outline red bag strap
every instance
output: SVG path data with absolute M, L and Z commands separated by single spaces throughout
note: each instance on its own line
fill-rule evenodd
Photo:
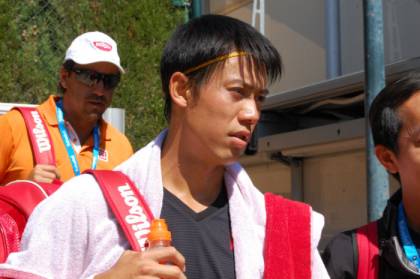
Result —
M 28 107 L 14 107 L 13 109 L 18 110 L 22 115 L 24 119 L 30 139 L 35 161 L 36 164 L 44 164 L 55 165 L 56 160 L 55 159 L 53 146 L 49 132 L 39 112 L 36 108 Z
M 378 236 L 377 221 L 373 221 L 361 227 L 356 230 L 356 237 L 358 252 L 358 262 L 357 279 L 374 279 L 378 278 L 379 262 Z
M 150 231 L 150 225 L 153 218 L 153 215 L 146 202 L 138 190 L 138 189 L 128 177 L 120 171 L 104 170 L 88 170 L 84 172 L 93 175 L 99 184 L 108 203 L 124 232 L 131 246 L 134 251 L 143 251 L 146 247 L 147 237 Z
M 311 249 L 310 226 L 310 207 L 306 204 L 286 199 L 278 195 L 270 193 L 265 194 L 266 213 L 267 217 L 266 222 L 266 230 L 264 252 L 265 269 L 264 274 L 264 279 L 284 278 L 297 279 L 311 279 Z

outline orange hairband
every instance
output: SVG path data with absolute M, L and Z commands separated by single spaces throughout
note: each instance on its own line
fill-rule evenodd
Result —
M 248 55 L 248 53 L 243 51 L 235 51 L 228 54 L 217 57 L 201 64 L 197 66 L 190 68 L 185 71 L 184 70 L 184 74 L 188 74 L 195 71 L 205 67 L 211 64 L 218 62 L 234 57 L 243 56 Z

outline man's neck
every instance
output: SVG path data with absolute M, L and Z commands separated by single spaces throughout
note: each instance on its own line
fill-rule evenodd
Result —
M 63 107 L 64 119 L 69 122 L 76 133 L 79 139 L 81 145 L 83 145 L 87 140 L 92 133 L 93 129 L 97 124 L 98 123 L 98 119 L 94 118 L 88 118 L 90 117 L 83 118 L 78 115 L 67 109 L 66 108 L 65 104 L 63 104 Z
M 65 120 L 69 122 L 76 133 L 80 142 L 81 145 L 85 144 L 85 143 L 91 135 L 96 124 L 96 122 L 90 123 L 82 121 L 75 121 L 70 118 L 65 117 Z
M 410 228 L 418 233 L 420 233 L 420 203 L 419 201 L 415 201 L 415 198 L 411 197 L 404 198 L 404 196 L 403 195 L 404 210 L 406 214 L 408 224 L 409 224 Z
M 207 164 L 202 160 L 197 157 L 191 156 L 191 153 L 185 152 L 185 148 L 180 149 L 179 140 L 168 135 L 162 148 L 161 163 L 163 184 L 166 189 L 176 196 L 194 211 L 199 212 L 203 210 L 213 203 L 218 196 L 223 185 L 224 173 L 224 166 L 214 166 Z
M 76 133 L 81 145 L 85 144 L 85 143 L 89 137 L 92 133 L 93 129 L 98 121 L 90 121 L 86 119 L 80 120 L 80 117 L 78 117 L 69 113 L 64 112 L 64 119 L 69 122 L 73 129 Z

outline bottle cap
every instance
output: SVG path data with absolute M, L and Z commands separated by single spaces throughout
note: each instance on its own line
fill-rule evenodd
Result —
M 168 232 L 168 228 L 165 219 L 154 219 L 152 221 L 150 233 L 149 232 L 148 239 L 149 241 L 164 240 L 171 240 L 171 234 L 169 230 Z

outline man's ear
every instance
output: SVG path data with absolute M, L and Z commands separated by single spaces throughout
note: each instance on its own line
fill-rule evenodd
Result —
M 376 146 L 375 147 L 375 153 L 377 158 L 380 162 L 387 170 L 390 173 L 396 174 L 399 170 L 398 169 L 397 158 L 394 152 L 382 145 L 378 145 Z
M 61 86 L 65 89 L 67 89 L 67 79 L 69 76 L 69 71 L 68 71 L 62 67 L 61 67 L 59 75 L 60 79 L 59 81 Z
M 188 82 L 188 77 L 184 74 L 180 72 L 177 72 L 173 73 L 170 79 L 169 85 L 170 95 L 173 103 L 181 107 L 186 107 L 191 98 L 191 93 Z

